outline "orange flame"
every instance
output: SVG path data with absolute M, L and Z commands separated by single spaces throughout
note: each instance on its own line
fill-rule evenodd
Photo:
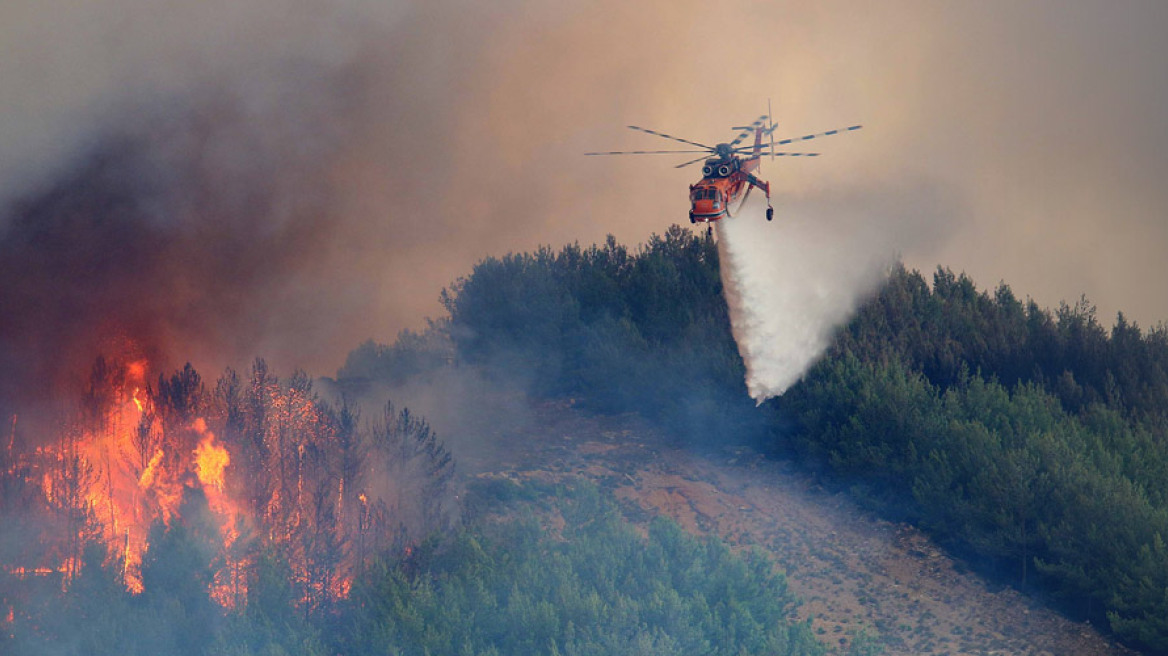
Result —
M 224 489 L 224 470 L 230 463 L 230 456 L 224 447 L 215 445 L 215 435 L 207 430 L 205 421 L 201 418 L 196 420 L 194 427 L 195 431 L 203 435 L 203 439 L 199 443 L 194 452 L 196 473 L 199 480 L 205 488 L 210 487 L 221 493 Z
M 214 433 L 208 430 L 205 419 L 197 418 L 192 425 L 192 430 L 202 437 L 194 451 L 194 466 L 197 478 L 202 486 L 210 508 L 218 516 L 226 564 L 225 570 L 216 573 L 210 591 L 212 598 L 225 607 L 234 608 L 246 589 L 246 583 L 241 570 L 245 564 L 231 554 L 232 548 L 239 538 L 238 521 L 245 516 L 239 504 L 226 494 L 225 470 L 231 463 L 230 454 L 224 446 L 216 444 Z
M 144 490 L 151 488 L 153 484 L 158 466 L 163 456 L 163 450 L 160 448 L 157 449 L 138 480 L 138 487 Z
M 71 536 L 44 561 L 63 564 L 57 569 L 65 586 L 80 571 L 82 547 L 91 530 L 107 545 L 107 565 L 116 566 L 128 591 L 143 592 L 142 568 L 152 525 L 160 521 L 172 527 L 193 490 L 201 495 L 219 532 L 215 571 L 207 593 L 224 607 L 233 608 L 246 602 L 248 578 L 254 576 L 255 542 L 277 547 L 290 567 L 301 605 L 317 610 L 349 595 L 354 571 L 360 571 L 366 557 L 389 544 L 386 497 L 384 491 L 360 489 L 366 483 L 361 473 L 340 475 L 344 444 L 330 415 L 321 410 L 307 386 L 281 386 L 273 379 L 256 378 L 248 392 L 262 409 L 255 423 L 230 423 L 229 412 L 200 389 L 197 375 L 160 381 L 157 393 L 147 386 L 147 363 L 142 359 L 120 367 L 96 366 L 83 417 L 61 435 L 60 443 L 30 456 L 48 464 L 30 469 L 29 480 L 39 482 L 49 507 L 65 510 L 60 517 L 77 517 L 65 532 Z

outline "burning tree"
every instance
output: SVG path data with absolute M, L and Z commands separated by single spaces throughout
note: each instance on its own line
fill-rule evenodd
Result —
M 66 588 L 78 574 L 90 545 L 104 545 L 104 563 L 131 594 L 140 594 L 153 584 L 172 586 L 156 555 L 157 548 L 173 551 L 176 542 L 211 546 L 199 551 L 206 567 L 199 584 L 214 601 L 227 608 L 244 608 L 263 559 L 275 558 L 286 565 L 294 598 L 305 615 L 325 613 L 348 594 L 353 577 L 371 556 L 395 549 L 402 553 L 426 534 L 449 527 L 454 517 L 451 457 L 424 421 L 389 404 L 376 422 L 364 422 L 347 403 L 335 408 L 316 397 L 310 379 L 300 371 L 284 382 L 272 374 L 263 360 L 256 360 L 247 379 L 229 368 L 210 390 L 192 366 L 148 384 L 146 363 L 97 359 L 78 413 L 47 443 L 32 451 L 17 449 L 15 427 L 4 453 L 2 485 L 4 518 L 23 518 L 39 527 L 32 539 L 3 546 L 4 574 L 11 581 L 38 576 Z M 4 593 L 9 624 L 19 604 Z

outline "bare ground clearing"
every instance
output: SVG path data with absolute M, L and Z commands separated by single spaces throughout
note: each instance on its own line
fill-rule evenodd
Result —
M 468 475 L 563 481 L 582 477 L 614 493 L 634 522 L 656 514 L 668 515 L 694 534 L 715 533 L 735 547 L 764 549 L 786 572 L 791 589 L 803 600 L 798 617 L 811 620 L 819 639 L 834 652 L 842 653 L 858 630 L 877 636 L 888 654 L 981 655 L 997 654 L 1072 655 L 1134 654 L 1086 624 L 1072 621 L 1012 588 L 987 583 L 935 546 L 930 538 L 912 526 L 884 521 L 857 507 L 846 495 L 826 492 L 788 463 L 774 461 L 746 449 L 701 455 L 671 445 L 660 431 L 635 415 L 594 416 L 562 403 L 531 404 L 527 421 L 496 432 L 487 417 L 474 430 L 499 448 L 476 449 L 472 457 L 460 457 L 459 466 Z

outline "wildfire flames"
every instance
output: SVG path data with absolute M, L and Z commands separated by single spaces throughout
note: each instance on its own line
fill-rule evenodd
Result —
M 150 586 L 149 567 L 153 542 L 176 526 L 200 528 L 192 533 L 213 537 L 209 595 L 228 609 L 246 604 L 248 583 L 260 552 L 275 553 L 288 564 L 302 605 L 316 611 L 347 595 L 354 575 L 371 555 L 394 548 L 404 553 L 412 540 L 447 523 L 447 487 L 454 465 L 425 423 L 387 407 L 384 423 L 361 429 L 356 414 L 320 403 L 303 373 L 282 384 L 258 360 L 246 382 L 229 369 L 210 392 L 191 366 L 150 386 L 145 360 L 122 364 L 97 360 L 79 418 L 68 423 L 55 440 L 26 454 L 15 454 L 16 426 L 9 441 L 5 476 L 35 490 L 52 529 L 39 536 L 41 562 L 3 564 L 8 577 L 56 576 L 66 588 L 79 572 L 86 543 L 96 539 L 106 546 L 106 567 L 115 566 L 127 590 L 138 595 Z

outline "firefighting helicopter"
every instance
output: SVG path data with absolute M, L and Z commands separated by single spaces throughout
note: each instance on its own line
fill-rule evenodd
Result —
M 753 188 L 760 188 L 767 196 L 766 219 L 773 220 L 773 208 L 770 202 L 770 184 L 753 175 L 759 168 L 761 156 L 816 157 L 820 153 L 790 152 L 776 152 L 775 147 L 844 133 L 861 129 L 859 125 L 775 141 L 773 136 L 776 126 L 768 115 L 763 115 L 749 125 L 730 128 L 740 132 L 729 142 L 711 146 L 630 124 L 628 128 L 700 148 L 695 150 L 616 151 L 584 153 L 589 156 L 608 155 L 678 154 L 703 153 L 700 157 L 675 166 L 682 168 L 704 161 L 701 180 L 689 187 L 692 206 L 689 215 L 691 223 L 706 223 L 708 231 L 712 231 L 712 223 L 731 216 L 740 209 Z M 754 145 L 739 145 L 753 132 Z M 763 137 L 769 137 L 769 148 L 764 148 Z

